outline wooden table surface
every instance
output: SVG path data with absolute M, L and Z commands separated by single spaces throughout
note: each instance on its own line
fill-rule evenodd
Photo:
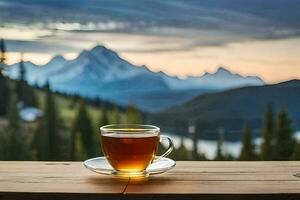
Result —
M 207 200 L 214 199 L 300 199 L 300 162 L 204 162 L 201 161 L 197 162 L 177 162 L 176 167 L 166 173 L 160 175 L 150 176 L 148 180 L 139 182 L 127 179 L 120 180 L 109 176 L 94 173 L 85 168 L 81 162 L 0 162 L 0 200 L 5 199 L 49 199 L 53 200 L 58 199 L 109 199 L 191 199 L 203 199 Z

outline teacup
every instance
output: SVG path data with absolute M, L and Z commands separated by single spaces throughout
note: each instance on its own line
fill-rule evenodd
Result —
M 115 174 L 120 175 L 130 176 L 147 175 L 146 169 L 150 164 L 163 157 L 165 157 L 173 150 L 174 146 L 171 138 L 167 136 L 160 135 L 160 130 L 158 127 L 150 125 L 128 124 L 116 124 L 114 125 L 107 125 L 100 128 L 101 132 L 101 140 L 103 152 L 106 158 L 115 171 Z M 168 140 L 169 146 L 165 153 L 162 156 L 156 157 L 159 142 L 164 140 Z

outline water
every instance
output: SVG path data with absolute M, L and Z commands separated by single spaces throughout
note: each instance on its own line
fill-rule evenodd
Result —
M 209 140 L 198 140 L 197 145 L 198 149 L 198 153 L 206 154 L 204 155 L 209 159 L 214 159 L 216 153 L 217 147 L 217 141 Z M 239 156 L 241 149 L 242 145 L 240 141 L 233 142 L 229 141 L 224 141 L 223 144 L 223 151 L 225 154 L 229 154 L 236 158 Z M 173 140 L 174 142 L 175 148 L 178 148 L 180 145 L 181 136 L 178 136 L 174 134 L 166 133 L 162 133 L 162 134 L 170 136 Z M 184 137 L 183 142 L 184 146 L 189 150 L 193 150 L 193 143 L 191 139 L 187 137 Z M 256 149 L 258 152 L 260 146 L 262 142 L 262 138 L 255 138 L 253 141 L 257 149 Z M 300 131 L 297 131 L 294 136 L 297 141 L 300 141 Z

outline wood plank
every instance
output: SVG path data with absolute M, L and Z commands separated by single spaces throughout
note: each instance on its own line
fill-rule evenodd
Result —
M 137 194 L 130 194 L 124 196 L 124 200 L 298 200 L 300 199 L 300 195 L 298 194 L 149 194 L 145 195 Z
M 147 182 L 140 182 L 130 181 L 125 192 L 125 199 L 145 199 L 222 199 L 300 199 L 300 177 L 294 176 L 300 172 L 300 162 L 178 162 L 176 167 L 168 173 L 150 177 Z
M 122 181 L 103 175 L 96 174 L 86 169 L 81 162 L 0 162 L 0 199 L 22 199 L 26 197 L 30 199 L 40 199 L 41 196 L 52 199 L 63 199 L 67 198 L 78 199 L 82 199 L 79 197 L 86 197 L 83 199 L 121 199 L 125 187 L 128 181 Z
M 64 199 L 131 199 L 202 199 L 208 200 L 215 199 L 300 199 L 300 162 L 177 162 L 177 166 L 170 171 L 164 174 L 149 177 L 148 181 L 138 182 L 131 180 L 118 180 L 108 176 L 96 174 L 84 168 L 81 162 L 0 162 L 0 200 L 5 199 L 49 199 L 53 200 Z

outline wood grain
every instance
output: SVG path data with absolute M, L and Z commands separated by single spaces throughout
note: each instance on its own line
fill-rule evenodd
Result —
M 120 199 L 128 181 L 120 181 L 104 175 L 95 174 L 85 168 L 82 163 L 78 162 L 0 162 L 0 199 L 24 199 L 24 197 L 30 197 L 31 200 L 43 196 L 52 199 L 61 199 L 70 198 L 75 199 L 81 197 L 87 197 L 81 199 L 95 199 L 103 197 L 103 199 Z
M 300 199 L 300 162 L 178 162 L 175 168 L 164 174 L 149 177 L 148 181 L 120 180 L 107 176 L 93 173 L 83 167 L 82 163 L 78 162 L 0 162 L 0 199 L 49 199 L 53 200 L 60 199 L 147 199 L 206 199 L 204 200 L 216 199 Z
M 151 199 L 238 199 L 300 199 L 300 177 L 294 176 L 300 172 L 300 162 L 178 162 L 176 168 L 167 173 L 156 176 L 150 177 L 147 182 L 137 183 L 130 181 L 125 192 L 125 199 L 148 199 L 144 197 Z

